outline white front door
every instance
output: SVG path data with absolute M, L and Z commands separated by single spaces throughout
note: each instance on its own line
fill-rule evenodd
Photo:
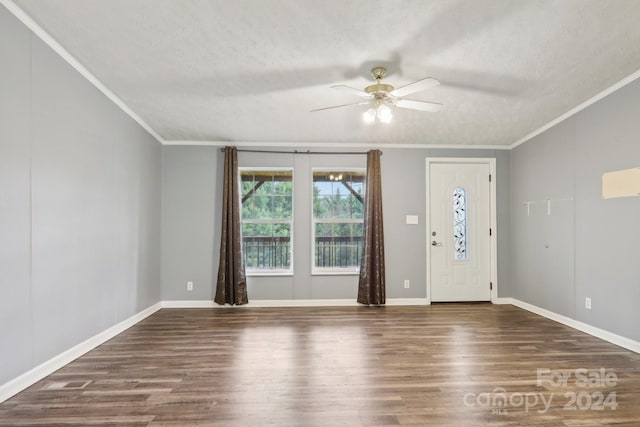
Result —
M 472 301 L 491 301 L 490 283 L 491 279 L 491 247 L 490 228 L 491 224 L 490 171 L 490 163 L 481 161 L 477 163 L 449 163 L 427 162 L 429 182 L 428 267 L 429 274 L 430 298 L 432 302 Z

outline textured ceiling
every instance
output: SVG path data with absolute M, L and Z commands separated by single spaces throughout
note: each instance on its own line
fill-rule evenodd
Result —
M 199 141 L 277 143 L 326 143 L 476 145 L 510 145 L 627 76 L 640 69 L 640 0 L 415 0 L 323 0 L 216 0 L 15 0 L 16 4 L 166 141 Z M 329 88 L 332 84 L 346 84 L 360 88 L 372 83 L 368 72 L 375 65 L 384 65 L 390 70 L 384 81 L 398 87 L 427 76 L 439 78 L 441 85 L 407 98 L 444 103 L 444 108 L 437 113 L 395 109 L 393 123 L 365 125 L 360 117 L 366 107 L 353 107 L 310 113 L 312 109 L 359 101 L 354 96 Z

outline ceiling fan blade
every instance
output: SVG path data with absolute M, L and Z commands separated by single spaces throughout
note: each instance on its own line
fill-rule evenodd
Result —
M 391 95 L 397 97 L 402 97 L 416 92 L 425 90 L 440 84 L 439 80 L 429 77 L 425 78 L 396 89 L 390 92 Z
M 320 111 L 332 109 L 346 107 L 360 105 L 366 105 L 370 103 L 367 101 L 365 102 L 361 102 L 346 104 L 328 107 L 321 108 L 317 109 L 311 110 L 311 112 L 315 112 Z
M 334 85 L 330 87 L 333 89 L 338 89 L 352 94 L 357 96 L 364 97 L 371 97 L 371 94 L 368 93 L 358 89 L 345 85 Z
M 401 99 L 397 101 L 395 105 L 398 107 L 403 108 L 416 110 L 432 112 L 438 112 L 443 106 L 443 104 L 422 101 L 408 100 Z

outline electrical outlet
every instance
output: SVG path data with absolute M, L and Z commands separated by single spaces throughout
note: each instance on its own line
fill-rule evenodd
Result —
M 591 298 L 587 297 L 585 299 L 585 308 L 590 310 L 592 308 L 591 305 Z
M 404 287 L 405 289 L 409 289 L 410 287 L 410 280 L 404 280 Z
M 193 283 L 192 281 L 188 281 L 187 284 L 187 290 L 189 291 L 193 291 Z

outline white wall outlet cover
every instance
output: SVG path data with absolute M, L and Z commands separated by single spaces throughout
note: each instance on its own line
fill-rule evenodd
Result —
M 418 215 L 406 215 L 406 224 L 411 225 L 415 225 L 419 224 Z

